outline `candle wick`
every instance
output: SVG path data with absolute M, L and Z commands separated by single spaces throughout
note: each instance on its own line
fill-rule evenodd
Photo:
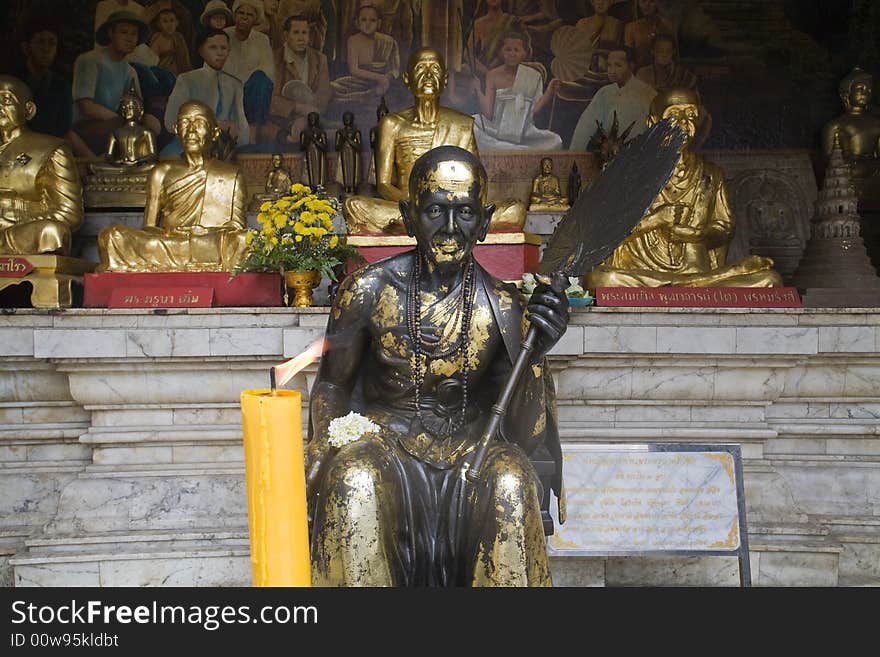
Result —
M 274 395 L 277 387 L 276 382 L 276 376 L 275 367 L 270 367 L 270 384 L 271 391 Z

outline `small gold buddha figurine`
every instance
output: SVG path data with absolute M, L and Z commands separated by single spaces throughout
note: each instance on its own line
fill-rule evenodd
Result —
M 764 257 L 750 256 L 732 265 L 726 265 L 727 250 L 734 233 L 735 221 L 729 208 L 722 169 L 689 150 L 699 121 L 700 101 L 696 92 L 685 89 L 668 89 L 658 94 L 653 101 L 648 119 L 649 126 L 667 117 L 688 134 L 688 139 L 670 180 L 629 238 L 615 250 L 611 257 L 586 276 L 584 288 L 593 289 L 599 287 L 656 287 L 666 285 L 696 287 L 769 287 L 782 285 L 782 278 L 773 268 L 773 260 Z
M 148 179 L 144 227 L 140 230 L 118 225 L 108 227 L 99 234 L 98 243 L 101 261 L 100 271 L 133 272 L 206 271 L 231 271 L 246 250 L 245 179 L 236 165 L 207 157 L 220 132 L 212 110 L 200 101 L 190 101 L 182 105 L 178 113 L 175 131 L 184 146 L 183 160 L 178 162 L 162 162 L 154 167 Z
M 87 207 L 142 207 L 146 199 L 146 177 L 158 159 L 154 133 L 143 124 L 144 105 L 133 84 L 120 100 L 118 112 L 125 122 L 113 131 L 109 140 L 104 162 L 89 164 L 85 187 L 85 199 Z
M 264 193 L 258 193 L 253 195 L 251 203 L 251 210 L 256 211 L 260 204 L 268 201 L 272 202 L 289 193 L 292 185 L 292 179 L 289 171 L 284 167 L 282 154 L 276 153 L 272 155 L 272 166 L 267 175 Z
M 376 153 L 376 175 L 377 191 L 382 198 L 351 196 L 344 202 L 344 215 L 349 233 L 382 233 L 400 235 L 405 233 L 398 203 L 407 199 L 407 182 L 414 163 L 419 157 L 432 148 L 444 145 L 458 146 L 476 155 L 478 151 L 473 131 L 473 118 L 456 110 L 441 106 L 439 100 L 448 80 L 448 73 L 442 57 L 434 48 L 421 48 L 411 55 L 403 80 L 415 97 L 416 105 L 396 113 L 389 113 L 380 120 Z M 490 231 L 521 231 L 526 219 L 525 205 L 521 201 L 509 200 L 500 202 L 495 200 L 496 209 L 490 225 Z
M 541 161 L 541 173 L 533 179 L 529 210 L 535 212 L 556 212 L 569 210 L 570 206 L 565 196 L 562 195 L 559 178 L 552 173 L 553 163 L 551 157 L 543 157 Z
M 73 155 L 67 143 L 58 138 L 30 131 L 26 124 L 37 113 L 31 90 L 18 78 L 0 75 L 0 255 L 31 254 L 68 254 L 71 246 L 71 234 L 83 221 L 82 190 Z
M 839 89 L 840 97 L 845 109 L 845 113 L 830 121 L 822 130 L 822 146 L 826 158 L 830 158 L 836 138 L 838 140 L 846 162 L 850 165 L 854 185 L 860 198 L 880 199 L 880 118 L 869 112 L 873 91 L 873 76 L 857 67 L 841 81 Z

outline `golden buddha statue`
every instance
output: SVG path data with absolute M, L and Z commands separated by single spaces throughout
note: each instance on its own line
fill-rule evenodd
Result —
M 845 113 L 825 125 L 822 134 L 822 145 L 826 158 L 830 158 L 836 138 L 838 139 L 845 159 L 850 166 L 854 184 L 860 197 L 880 198 L 880 118 L 869 113 L 873 88 L 873 80 L 871 74 L 856 68 L 841 81 L 839 89 L 841 99 L 845 108 Z
M 570 206 L 566 197 L 562 195 L 559 178 L 552 173 L 553 165 L 552 158 L 544 157 L 541 161 L 541 173 L 533 179 L 529 210 L 535 212 L 563 212 L 568 210 Z
M 112 131 L 104 163 L 90 163 L 85 186 L 85 199 L 87 207 L 140 207 L 144 206 L 147 176 L 157 160 L 157 150 L 154 133 L 143 123 L 144 105 L 132 84 L 120 100 L 118 111 L 125 123 Z
M 423 154 L 432 148 L 444 145 L 454 145 L 478 155 L 473 129 L 473 117 L 439 105 L 439 100 L 448 79 L 448 74 L 441 55 L 433 48 L 421 48 L 411 55 L 403 80 L 415 97 L 416 104 L 400 112 L 388 114 L 381 119 L 376 152 L 376 180 L 379 199 L 354 195 L 345 200 L 343 211 L 349 233 L 369 233 L 404 234 L 405 230 L 398 205 L 400 201 L 408 199 L 407 184 L 414 162 Z M 505 202 L 494 202 L 497 208 L 490 226 L 491 231 L 520 231 L 526 219 L 524 203 L 511 199 Z
M 599 287 L 656 287 L 666 285 L 696 287 L 769 287 L 782 285 L 782 280 L 769 258 L 750 256 L 733 265 L 726 265 L 727 248 L 734 233 L 734 219 L 729 208 L 722 169 L 689 150 L 699 121 L 700 101 L 696 92 L 684 89 L 668 89 L 658 94 L 652 103 L 648 121 L 650 125 L 667 118 L 687 133 L 688 139 L 670 180 L 629 238 L 615 250 L 611 257 L 586 276 L 585 287 L 592 289 Z
M 103 229 L 98 238 L 102 271 L 131 272 L 204 271 L 231 271 L 246 250 L 245 180 L 237 166 L 219 160 L 209 159 L 208 154 L 220 132 L 212 110 L 202 102 L 190 101 L 182 105 L 178 113 L 175 131 L 184 148 L 182 162 L 163 162 L 155 166 L 148 179 L 144 226 L 142 230 L 116 225 Z
M 72 153 L 66 142 L 51 136 L 33 132 L 25 124 L 37 114 L 31 90 L 19 78 L 0 76 L 0 177 L 0 255 L 28 255 L 49 254 L 66 255 L 70 252 L 72 231 L 79 227 L 83 219 L 82 188 Z

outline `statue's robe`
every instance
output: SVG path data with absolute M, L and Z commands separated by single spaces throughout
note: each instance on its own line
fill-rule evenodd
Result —
M 60 139 L 23 129 L 21 134 L 0 148 L 0 255 L 54 253 L 66 256 L 70 250 L 72 232 L 83 222 L 82 187 L 73 156 L 68 145 Z
M 247 229 L 245 209 L 246 191 L 244 177 L 236 166 L 217 160 L 205 160 L 205 167 L 192 170 L 181 165 L 160 164 L 154 170 L 149 182 L 149 186 L 160 185 L 157 195 L 148 188 L 145 212 L 145 227 L 141 230 L 119 225 L 111 226 L 100 232 L 98 239 L 102 271 L 154 272 L 175 271 L 231 271 L 247 249 L 244 239 Z
M 540 509 L 543 492 L 528 455 L 545 446 L 558 463 L 552 486 L 558 495 L 561 488 L 561 462 L 552 378 L 544 362 L 528 368 L 521 380 L 521 397 L 508 409 L 499 439 L 491 446 L 481 478 L 469 496 L 462 469 L 463 459 L 472 452 L 519 350 L 524 322 L 519 294 L 514 286 L 500 282 L 476 264 L 474 304 L 469 334 L 469 369 L 466 403 L 444 405 L 442 391 L 449 379 L 462 380 L 463 355 L 453 347 L 461 332 L 461 320 L 456 311 L 460 288 L 422 305 L 421 333 L 435 336 L 436 345 L 420 364 L 424 374 L 420 397 L 422 420 L 416 419 L 412 364 L 415 358 L 405 319 L 407 291 L 414 251 L 377 262 L 348 276 L 337 294 L 326 333 L 331 345 L 352 339 L 365 322 L 368 336 L 350 390 L 350 408 L 335 409 L 334 416 L 354 410 L 380 425 L 381 433 L 343 446 L 324 467 L 309 503 L 312 519 L 312 568 L 314 585 L 473 586 L 543 586 L 551 583 Z M 321 390 L 338 384 L 328 381 L 323 362 L 312 392 L 312 440 L 325 440 L 316 424 L 330 412 Z M 462 405 L 468 410 L 463 424 L 445 438 L 441 428 L 459 417 Z

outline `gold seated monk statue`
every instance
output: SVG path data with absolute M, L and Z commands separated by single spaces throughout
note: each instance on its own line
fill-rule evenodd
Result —
M 247 230 L 245 207 L 246 186 L 243 175 L 236 166 L 220 160 L 209 159 L 208 154 L 220 132 L 212 110 L 205 103 L 190 101 L 182 105 L 178 113 L 175 131 L 184 147 L 183 159 L 179 162 L 161 162 L 154 167 L 148 179 L 144 226 L 141 230 L 119 225 L 110 226 L 99 233 L 98 242 L 101 261 L 100 271 L 131 272 L 210 271 L 231 271 L 246 251 L 245 237 Z
M 36 108 L 30 89 L 18 78 L 0 75 L 0 255 L 33 255 L 44 254 L 69 255 L 72 231 L 79 227 L 83 219 L 82 188 L 72 153 L 66 142 L 48 135 L 32 132 L 26 123 L 36 115 Z
M 734 219 L 729 208 L 722 169 L 689 150 L 699 120 L 700 102 L 695 91 L 680 89 L 668 89 L 658 94 L 652 103 L 648 121 L 650 126 L 666 117 L 687 133 L 688 139 L 670 180 L 629 238 L 615 250 L 611 257 L 586 276 L 585 287 L 650 287 L 667 286 L 708 287 L 769 287 L 782 285 L 782 278 L 773 268 L 773 260 L 764 257 L 750 256 L 732 265 L 726 265 L 727 248 L 734 233 Z
M 529 210 L 535 212 L 564 212 L 570 208 L 567 198 L 562 195 L 559 179 L 552 171 L 553 167 L 552 158 L 544 157 L 541 161 L 541 173 L 533 179 Z
M 826 158 L 830 158 L 834 146 L 835 140 L 839 141 L 845 160 L 849 164 L 856 190 L 860 197 L 880 200 L 880 118 L 870 112 L 873 89 L 873 79 L 870 73 L 857 68 L 841 81 L 839 89 L 840 97 L 846 112 L 828 123 L 824 128 L 822 134 L 822 147 Z
M 379 198 L 352 196 L 345 200 L 343 211 L 349 233 L 380 233 L 403 235 L 405 231 L 398 203 L 408 198 L 407 183 L 414 163 L 419 157 L 432 148 L 444 145 L 458 146 L 476 155 L 478 151 L 473 132 L 473 118 L 450 108 L 440 106 L 439 100 L 448 79 L 448 74 L 441 55 L 433 48 L 421 48 L 411 55 L 403 80 L 415 97 L 415 105 L 400 112 L 387 114 L 380 121 L 376 154 L 376 179 Z M 495 200 L 496 211 L 491 220 L 490 231 L 521 231 L 526 219 L 525 206 L 520 200 L 499 201 Z

